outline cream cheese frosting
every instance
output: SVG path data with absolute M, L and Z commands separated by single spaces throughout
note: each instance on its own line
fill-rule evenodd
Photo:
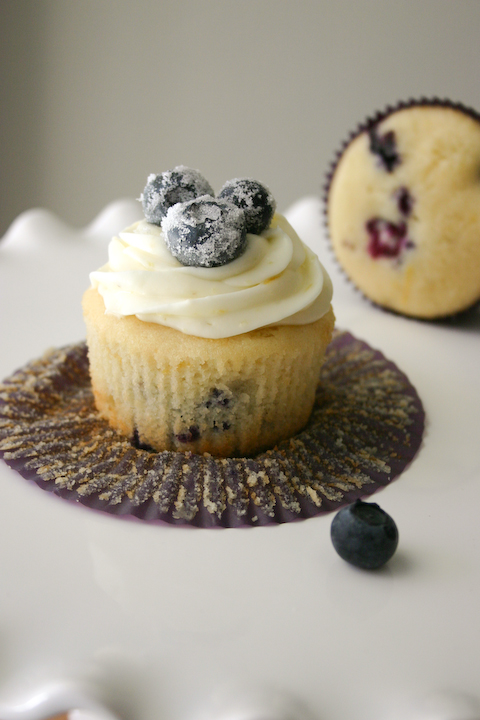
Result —
M 131 226 L 110 241 L 108 252 L 108 263 L 90 275 L 91 284 L 102 295 L 107 313 L 117 316 L 133 315 L 143 321 L 169 326 L 189 335 L 215 339 L 234 336 L 270 325 L 307 324 L 320 319 L 329 309 L 333 291 L 330 278 L 315 254 L 303 243 L 285 218 L 279 214 L 275 214 L 270 227 L 259 235 L 248 234 L 246 251 L 239 257 L 226 265 L 211 268 L 186 266 L 174 258 L 167 247 L 161 227 L 142 220 Z

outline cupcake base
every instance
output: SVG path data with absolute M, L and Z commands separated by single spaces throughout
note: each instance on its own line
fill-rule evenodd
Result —
M 420 446 L 424 427 L 424 411 L 417 393 L 404 374 L 380 353 L 347 333 L 338 333 L 328 348 L 321 372 L 314 408 L 304 430 L 270 450 L 252 457 L 220 458 L 204 454 L 173 452 L 154 452 L 140 448 L 111 428 L 95 408 L 90 381 L 87 349 L 84 342 L 57 350 L 17 371 L 0 386 L 0 456 L 25 478 L 34 480 L 41 488 L 60 496 L 118 516 L 134 516 L 143 520 L 208 527 L 231 527 L 288 522 L 335 510 L 390 483 L 412 461 Z
M 306 424 L 313 406 L 317 381 L 326 348 L 332 337 L 334 318 L 331 308 L 319 321 L 304 325 L 266 327 L 236 336 L 214 340 L 192 336 L 159 324 L 142 322 L 133 316 L 119 318 L 105 313 L 104 301 L 98 291 L 91 288 L 84 295 L 83 305 L 87 331 L 91 378 L 96 407 L 112 426 L 128 437 L 133 438 L 138 446 L 158 450 L 205 452 L 219 456 L 252 455 L 268 448 L 300 431 Z

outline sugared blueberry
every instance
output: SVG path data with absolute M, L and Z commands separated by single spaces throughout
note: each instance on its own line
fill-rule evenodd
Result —
M 258 234 L 269 227 L 276 208 L 276 204 L 272 194 L 266 186 L 250 178 L 236 178 L 226 182 L 218 194 L 219 198 L 226 200 L 236 205 L 244 211 L 246 219 L 246 229 L 248 233 Z
M 152 174 L 148 177 L 148 180 L 140 199 L 141 199 L 145 217 L 149 223 L 160 225 L 169 208 L 179 202 L 185 202 L 206 194 L 213 195 L 214 191 L 208 182 L 197 170 L 182 166 L 177 166 L 173 170 L 164 172 L 158 175 Z
M 179 203 L 170 208 L 162 223 L 166 243 L 172 254 L 184 265 L 200 267 L 215 267 L 227 264 L 241 255 L 245 248 L 246 240 L 245 215 L 241 209 L 229 202 L 205 195 L 199 198 L 183 203 Z
M 375 503 L 369 503 L 358 500 L 356 502 L 340 510 L 333 519 L 331 526 L 331 537 L 334 548 L 342 559 L 357 567 L 365 569 L 377 569 L 381 567 L 393 556 L 398 544 L 398 532 L 395 521 Z
M 373 154 L 377 155 L 381 164 L 390 174 L 399 163 L 400 165 L 400 157 L 397 150 L 395 133 L 393 131 L 389 131 L 383 135 L 378 135 L 376 125 L 369 130 L 370 150 Z

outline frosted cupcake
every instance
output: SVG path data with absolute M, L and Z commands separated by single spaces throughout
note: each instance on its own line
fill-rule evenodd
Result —
M 275 204 L 268 189 L 250 178 L 228 181 L 215 199 L 209 183 L 196 171 L 181 167 L 150 178 L 142 196 L 145 217 L 110 242 L 108 264 L 91 274 L 91 287 L 83 297 L 92 384 L 96 406 L 112 426 L 144 448 L 212 453 L 219 456 L 252 455 L 294 435 L 304 427 L 312 410 L 321 364 L 334 327 L 331 281 L 315 255 L 303 244 L 284 217 L 275 213 Z
M 399 105 L 375 116 L 359 128 L 345 145 L 335 163 L 327 189 L 328 230 L 337 259 L 354 284 L 375 303 L 403 314 L 421 318 L 435 318 L 457 313 L 471 306 L 480 299 L 480 117 L 472 110 L 446 101 L 422 100 Z

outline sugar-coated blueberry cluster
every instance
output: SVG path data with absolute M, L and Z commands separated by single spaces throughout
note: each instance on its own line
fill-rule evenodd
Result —
M 196 170 L 179 165 L 172 170 L 156 175 L 150 175 L 141 197 L 145 217 L 149 223 L 161 225 L 169 251 L 184 265 L 199 267 L 215 267 L 227 264 L 241 255 L 246 247 L 247 233 L 259 234 L 269 227 L 276 208 L 275 200 L 267 187 L 250 178 L 238 178 L 227 181 L 216 197 L 208 181 Z

